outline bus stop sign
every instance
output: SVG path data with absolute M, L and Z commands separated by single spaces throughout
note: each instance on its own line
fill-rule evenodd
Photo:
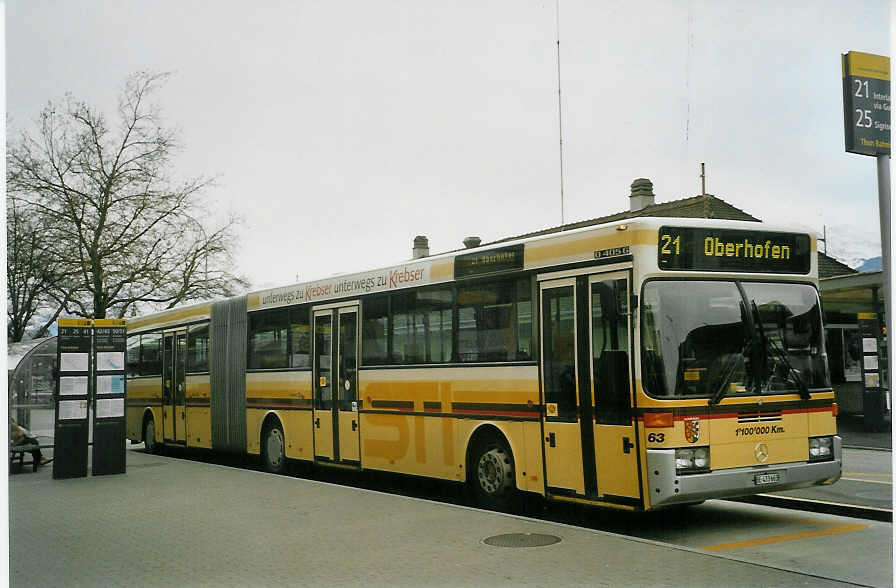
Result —
M 842 55 L 842 66 L 845 136 L 845 150 L 852 153 L 875 156 L 890 154 L 890 65 L 888 57 L 852 51 Z

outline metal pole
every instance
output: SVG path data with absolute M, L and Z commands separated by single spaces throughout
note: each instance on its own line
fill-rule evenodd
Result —
M 876 156 L 879 199 L 879 213 L 882 255 L 883 281 L 885 312 L 885 321 L 888 345 L 887 354 L 887 381 L 888 389 L 892 390 L 892 347 L 889 343 L 889 339 L 892 335 L 891 292 L 890 219 L 890 156 L 886 154 Z
M 560 56 L 560 35 L 559 12 L 559 0 L 556 0 L 556 30 L 557 38 L 556 42 L 557 50 L 557 68 L 558 90 L 558 118 L 559 140 L 560 187 L 561 219 L 561 231 L 565 221 L 564 187 L 563 168 L 563 149 L 562 126 L 562 110 Z

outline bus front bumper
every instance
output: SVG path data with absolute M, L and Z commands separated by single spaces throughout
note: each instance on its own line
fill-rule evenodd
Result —
M 840 478 L 842 469 L 841 437 L 833 436 L 833 460 L 817 462 L 794 462 L 734 468 L 694 474 L 677 475 L 675 464 L 675 450 L 647 450 L 647 469 L 650 507 L 658 507 L 700 501 L 713 498 L 726 498 L 801 488 L 817 485 L 832 484 Z

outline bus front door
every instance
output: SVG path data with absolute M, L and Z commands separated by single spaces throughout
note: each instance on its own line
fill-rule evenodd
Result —
M 314 364 L 313 368 L 314 400 L 314 432 L 315 456 L 316 460 L 360 465 L 360 443 L 357 395 L 358 325 L 358 305 L 352 305 L 314 311 Z
M 541 350 L 545 478 L 548 494 L 586 497 L 591 499 L 634 506 L 641 503 L 636 432 L 632 417 L 631 386 L 629 287 L 629 271 L 589 275 L 540 281 L 541 321 Z
M 641 503 L 638 460 L 639 451 L 632 410 L 630 323 L 630 289 L 628 271 L 590 276 L 588 280 L 589 335 L 588 350 L 589 390 L 593 408 L 593 431 L 597 494 L 599 500 L 638 507 Z
M 577 323 L 575 278 L 548 281 L 541 284 L 541 316 L 542 392 L 545 410 L 543 414 L 544 452 L 546 475 L 545 482 L 550 494 L 581 495 L 585 493 L 583 464 L 581 415 L 578 390 Z

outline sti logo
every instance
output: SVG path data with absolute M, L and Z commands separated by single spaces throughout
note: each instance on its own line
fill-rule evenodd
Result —
M 684 419 L 684 433 L 686 440 L 690 443 L 695 443 L 699 440 L 700 426 L 700 420 L 695 418 Z

